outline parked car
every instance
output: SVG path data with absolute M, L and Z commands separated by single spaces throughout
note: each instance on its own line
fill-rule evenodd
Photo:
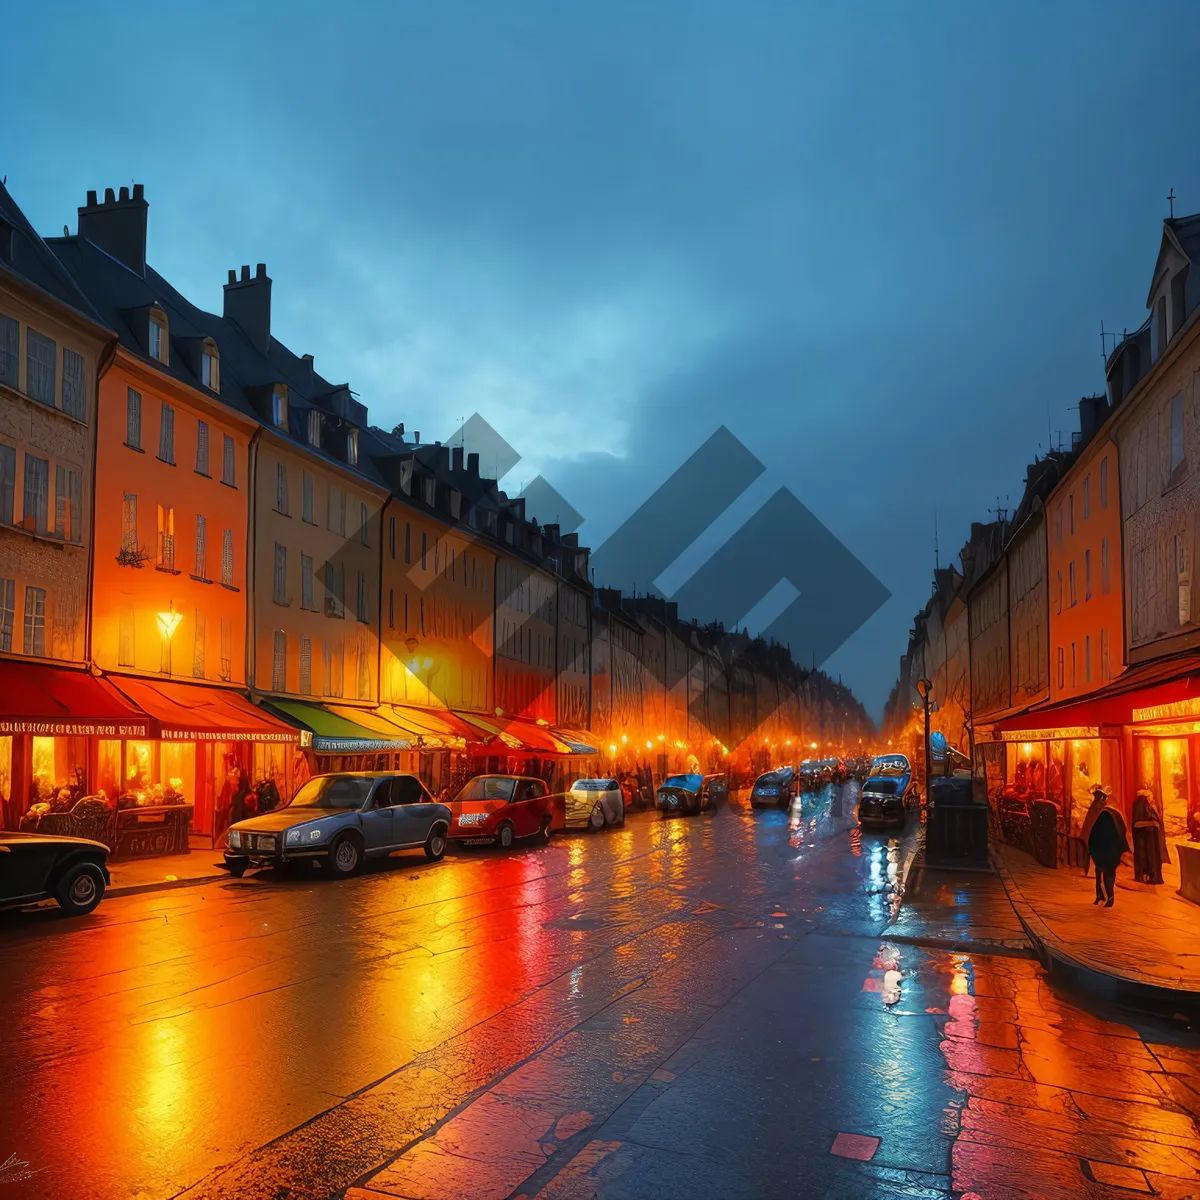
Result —
M 795 770 L 790 766 L 782 766 L 759 776 L 751 789 L 750 802 L 752 806 L 776 806 L 789 807 L 796 793 L 797 783 Z
M 585 828 L 595 831 L 609 825 L 623 825 L 625 818 L 625 798 L 619 781 L 614 778 L 578 779 L 571 786 L 565 800 L 565 822 L 567 828 Z
M 480 775 L 470 780 L 449 805 L 453 817 L 449 833 L 451 840 L 464 845 L 497 845 L 506 850 L 516 839 L 535 837 L 548 844 L 554 830 L 566 827 L 566 801 L 562 795 L 551 796 L 544 781 L 538 778 L 507 775 Z
M 20 905 L 53 898 L 68 915 L 87 915 L 100 903 L 110 879 L 106 864 L 109 848 L 102 843 L 82 838 L 33 832 L 0 832 L 0 906 Z
M 920 797 L 908 758 L 900 753 L 876 757 L 867 778 L 862 787 L 859 800 L 859 822 L 863 825 L 904 825 L 910 811 L 919 808 Z
M 253 866 L 283 866 L 319 861 L 328 875 L 340 877 L 352 875 L 367 858 L 385 857 L 397 850 L 423 848 L 427 859 L 437 862 L 444 856 L 451 816 L 448 806 L 435 802 L 419 779 L 408 774 L 343 772 L 313 776 L 299 789 L 288 805 L 233 824 L 227 832 L 224 866 L 236 878 Z
M 702 775 L 693 773 L 669 776 L 656 791 L 656 806 L 664 817 L 675 815 L 695 815 L 703 811 L 711 809 L 726 798 L 728 793 L 728 778 L 725 774 Z

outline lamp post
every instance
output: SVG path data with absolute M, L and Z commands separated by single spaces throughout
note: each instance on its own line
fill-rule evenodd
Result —
M 926 802 L 928 803 L 930 796 L 931 781 L 933 772 L 930 738 L 930 713 L 937 710 L 937 704 L 930 699 L 932 684 L 927 678 L 923 677 L 917 681 L 916 689 L 921 700 L 924 716 L 924 747 L 926 774 Z

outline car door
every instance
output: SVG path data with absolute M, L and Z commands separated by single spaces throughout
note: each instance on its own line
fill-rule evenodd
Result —
M 515 836 L 520 837 L 530 836 L 538 830 L 540 823 L 539 799 L 546 794 L 545 786 L 539 780 L 517 780 L 511 810 L 511 815 Z
M 15 837 L 0 844 L 0 902 L 44 895 L 46 880 L 63 846 L 33 838 L 27 839 Z
M 385 852 L 395 844 L 394 831 L 394 817 L 392 795 L 392 777 L 385 777 L 377 783 L 368 806 L 360 815 L 365 850 L 368 855 Z
M 624 811 L 623 793 L 617 780 L 613 779 L 608 781 L 605 796 L 606 823 L 613 824 L 620 824 Z
M 434 819 L 440 809 L 418 779 L 412 776 L 395 776 L 392 780 L 393 845 L 408 847 L 424 844 Z

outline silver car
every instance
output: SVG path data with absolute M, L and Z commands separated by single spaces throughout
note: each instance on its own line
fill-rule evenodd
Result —
M 566 798 L 565 813 L 567 828 L 586 828 L 594 832 L 608 825 L 623 825 L 625 820 L 625 798 L 619 782 L 614 778 L 600 779 L 579 779 L 572 784 Z
M 223 866 L 235 877 L 241 877 L 250 866 L 284 866 L 319 860 L 327 874 L 338 878 L 353 874 L 366 858 L 385 857 L 396 850 L 423 848 L 427 859 L 438 862 L 444 855 L 452 811 L 444 804 L 436 803 L 416 776 L 390 773 L 347 772 L 314 776 L 300 788 L 287 806 L 238 822 L 229 828 Z

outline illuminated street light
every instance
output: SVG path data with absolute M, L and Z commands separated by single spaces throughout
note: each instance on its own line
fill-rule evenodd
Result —
M 157 622 L 163 637 L 169 642 L 182 620 L 182 614 L 174 612 L 173 608 L 167 612 L 160 612 L 156 614 Z

